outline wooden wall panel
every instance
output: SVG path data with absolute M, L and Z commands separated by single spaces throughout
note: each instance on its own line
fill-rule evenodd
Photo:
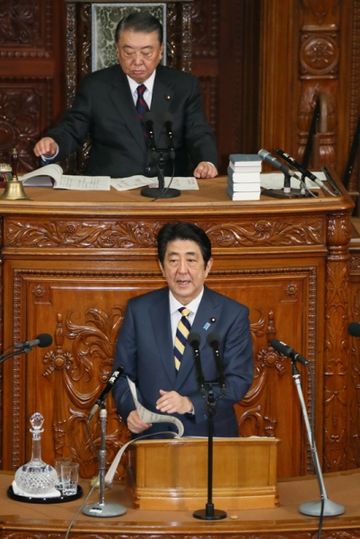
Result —
M 63 109 L 64 96 L 63 79 L 62 33 L 63 29 L 63 2 L 50 0 L 10 0 L 1 0 L 0 7 L 1 12 L 0 23 L 0 160 L 9 162 L 11 148 L 17 147 L 20 160 L 19 170 L 27 170 L 37 166 L 37 161 L 33 155 L 32 148 L 41 133 L 50 125 Z
M 163 215 L 158 223 L 155 216 L 142 218 L 138 224 L 135 216 L 70 217 L 52 212 L 48 215 L 26 216 L 7 216 L 4 231 L 4 309 L 7 314 L 4 324 L 6 345 L 43 332 L 54 335 L 54 345 L 45 350 L 37 349 L 27 356 L 5 364 L 4 371 L 6 380 L 3 416 L 4 436 L 4 467 L 14 469 L 29 458 L 30 447 L 25 445 L 26 423 L 30 414 L 38 409 L 45 413 L 44 458 L 51 462 L 57 455 L 70 454 L 82 463 L 82 474 L 92 476 L 96 469 L 96 448 L 99 441 L 96 419 L 88 430 L 86 418 L 111 369 L 114 344 L 128 298 L 163 285 L 155 257 L 154 236 L 160 224 L 171 217 Z M 301 369 L 304 394 L 311 421 L 315 428 L 320 452 L 334 454 L 333 434 L 338 432 L 323 408 L 323 396 L 343 378 L 336 372 L 327 371 L 329 382 L 324 380 L 323 364 L 324 350 L 324 308 L 331 314 L 334 326 L 327 338 L 331 345 L 328 363 L 337 362 L 337 335 L 340 330 L 339 311 L 347 307 L 343 299 L 326 305 L 325 265 L 331 289 L 345 290 L 346 223 L 340 220 L 330 221 L 332 234 L 327 233 L 325 216 L 282 212 L 272 206 L 273 215 L 235 215 L 212 217 L 205 212 L 198 223 L 208 232 L 214 246 L 215 264 L 208 280 L 210 286 L 248 305 L 251 313 L 251 326 L 254 342 L 255 380 L 249 395 L 237 408 L 239 431 L 245 435 L 270 435 L 280 437 L 278 477 L 285 477 L 313 472 L 301 412 L 288 359 L 279 356 L 269 345 L 272 338 L 284 340 L 312 361 L 308 369 Z M 116 450 L 129 436 L 110 408 L 108 438 L 110 460 Z M 329 397 L 329 414 L 344 423 L 342 403 Z M 340 440 L 336 439 L 335 450 L 342 455 L 346 449 L 346 433 Z M 327 260 L 326 240 L 337 251 Z M 182 216 L 175 210 L 176 220 Z M 347 467 L 342 458 L 339 465 Z

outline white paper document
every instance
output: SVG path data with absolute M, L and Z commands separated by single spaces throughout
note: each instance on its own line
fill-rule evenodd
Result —
M 158 186 L 158 177 L 151 177 L 151 178 L 141 175 L 135 175 L 130 177 L 122 178 L 111 178 L 111 186 L 119 191 L 124 191 L 138 188 L 143 187 L 149 185 L 153 185 Z M 171 177 L 165 177 L 164 182 L 165 187 L 169 187 L 170 183 L 171 183 L 171 188 L 175 188 L 181 190 L 198 190 L 199 188 L 196 178 L 192 177 L 174 177 L 171 181 Z
M 134 382 L 127 377 L 128 382 L 131 393 L 138 413 L 141 420 L 147 423 L 173 423 L 177 428 L 179 438 L 183 435 L 184 431 L 183 423 L 177 418 L 173 416 L 167 414 L 163 414 L 155 413 L 145 408 L 138 400 L 136 387 Z
M 147 423 L 172 423 L 176 425 L 178 432 L 167 431 L 155 433 L 158 434 L 162 434 L 176 438 L 182 437 L 184 430 L 182 422 L 177 418 L 171 415 L 154 413 L 144 407 L 139 401 L 137 395 L 136 385 L 127 377 L 128 384 L 138 413 L 142 420 Z M 145 430 L 144 433 L 136 438 L 130 440 L 119 449 L 105 476 L 105 481 L 106 485 L 111 485 L 112 483 L 118 466 L 124 453 L 131 444 L 136 443 L 136 441 L 151 437 L 153 434 L 149 435 Z

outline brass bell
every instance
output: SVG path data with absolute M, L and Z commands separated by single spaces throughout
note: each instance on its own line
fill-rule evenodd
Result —
M 18 179 L 17 173 L 18 157 L 18 153 L 16 148 L 13 148 L 11 154 L 12 165 L 3 164 L 5 168 L 6 172 L 4 178 L 5 181 L 6 179 L 4 192 L 0 195 L 0 199 L 5 200 L 20 200 L 29 199 L 25 192 L 23 184 Z
M 25 192 L 23 184 L 18 180 L 17 176 L 13 176 L 12 178 L 7 181 L 4 191 L 0 196 L 0 200 L 15 200 L 30 199 Z

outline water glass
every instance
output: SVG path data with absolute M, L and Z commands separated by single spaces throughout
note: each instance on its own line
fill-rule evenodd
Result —
M 77 494 L 79 475 L 79 464 L 75 462 L 64 460 L 60 465 L 60 482 L 62 494 L 65 496 L 71 496 Z
M 66 464 L 70 464 L 73 460 L 69 457 L 63 457 L 65 458 L 60 458 L 55 460 L 55 467 L 54 465 L 57 475 L 57 482 L 55 486 L 55 488 L 62 491 L 61 473 L 61 469 L 62 465 Z

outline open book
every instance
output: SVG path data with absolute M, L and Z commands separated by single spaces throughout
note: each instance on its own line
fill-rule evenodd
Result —
M 40 187 L 52 186 L 59 189 L 88 190 L 110 190 L 110 176 L 93 176 L 71 175 L 65 175 L 61 166 L 57 164 L 52 163 L 34 170 L 19 177 L 24 186 L 35 187 L 35 186 Z

